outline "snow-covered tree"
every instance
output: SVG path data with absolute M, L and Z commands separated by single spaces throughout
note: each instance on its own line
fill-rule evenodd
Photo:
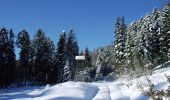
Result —
M 71 80 L 71 71 L 70 73 L 71 69 L 69 68 L 71 68 L 69 64 L 69 61 L 67 60 L 65 65 L 64 68 L 63 78 L 63 82 L 67 82 L 67 81 Z
M 162 29 L 160 29 L 160 44 L 161 48 L 160 49 L 162 50 L 160 50 L 162 57 L 162 61 L 165 61 L 163 62 L 167 61 L 170 54 L 169 52 L 170 50 L 170 3 L 168 3 L 168 4 L 164 6 L 162 13 Z
M 34 58 L 34 66 L 35 72 L 34 70 L 35 76 L 36 84 L 43 84 L 48 83 L 50 75 L 49 76 L 51 65 L 52 67 L 52 61 L 51 61 L 53 58 L 52 59 L 53 55 L 52 57 L 53 53 L 52 55 L 53 51 L 53 44 L 51 40 L 45 36 L 45 34 L 40 28 L 37 32 L 37 33 L 34 38 L 33 43 L 34 53 L 35 51 Z
M 56 82 L 57 82 L 57 79 L 59 83 L 63 82 L 64 80 L 63 81 L 64 68 L 66 61 L 66 32 L 65 34 L 64 30 L 60 36 L 59 40 L 57 44 L 57 48 L 55 54 L 54 64 L 53 69 L 53 81 Z
M 86 60 L 85 61 L 85 67 L 90 67 L 88 68 L 92 67 L 92 61 L 90 53 L 88 49 L 89 48 L 86 48 L 84 54 Z
M 75 74 L 74 76 L 75 72 L 75 67 L 76 65 L 75 56 L 77 56 L 79 52 L 79 48 L 76 40 L 75 35 L 73 31 L 74 30 L 70 30 L 70 31 L 67 38 L 66 45 L 66 53 L 67 59 L 69 62 L 69 64 L 71 68 L 70 67 L 71 71 L 70 70 L 71 74 L 71 78 L 73 81 Z
M 126 36 L 126 25 L 124 20 L 124 16 L 123 18 L 118 17 L 115 25 L 115 35 L 114 48 L 116 63 L 119 64 L 123 64 L 123 61 L 125 57 L 124 55 L 125 51 L 124 53 L 125 46 Z

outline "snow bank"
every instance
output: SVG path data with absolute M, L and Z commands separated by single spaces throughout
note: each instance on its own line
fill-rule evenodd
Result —
M 62 84 L 61 84 L 50 87 L 45 91 L 41 94 L 43 96 L 35 98 L 38 100 L 50 100 L 48 99 L 53 100 L 69 100 L 67 99 L 72 100 L 91 100 L 93 96 L 97 93 L 98 89 L 99 88 L 93 85 L 88 84 L 80 82 L 67 82 Z
M 123 85 L 121 87 L 121 92 L 122 90 L 121 94 L 122 92 L 125 96 L 129 96 L 131 100 L 149 100 L 149 97 L 145 96 L 143 92 L 143 91 L 147 91 L 149 88 L 149 84 L 147 80 L 147 77 L 154 85 L 154 89 L 159 91 L 168 89 L 169 83 L 168 84 L 167 79 L 165 75 L 170 76 L 170 68 L 164 68 L 162 69 L 161 69 L 154 71 L 152 75 L 150 76 L 143 76 L 139 78 L 131 80 L 130 79 L 127 83 L 129 83 L 129 86 L 125 85 L 127 84 L 123 82 L 122 81 Z M 142 91 L 139 87 L 140 84 L 143 88 L 143 89 Z
M 0 100 L 150 100 L 150 98 L 144 95 L 143 91 L 147 91 L 149 88 L 148 82 L 146 79 L 148 78 L 154 85 L 154 89 L 157 90 L 165 90 L 168 88 L 169 84 L 165 75 L 170 76 L 170 68 L 163 68 L 165 69 L 160 69 L 153 72 L 153 75 L 149 76 L 143 76 L 139 78 L 131 80 L 124 80 L 120 79 L 116 81 L 112 82 L 105 82 L 107 81 L 89 83 L 79 82 L 67 82 L 60 84 L 52 86 L 46 85 L 48 86 L 40 87 L 32 87 L 16 88 L 12 88 L 8 90 L 8 91 L 5 89 L 1 89 L 0 92 Z M 143 90 L 139 87 L 139 85 L 143 87 Z M 7 94 L 6 91 L 8 92 Z
M 1 93 L 0 96 L 0 100 L 8 100 L 12 99 L 21 100 L 91 100 L 97 92 L 98 91 L 98 87 L 94 85 L 80 82 L 67 82 L 65 83 L 64 83 L 52 86 L 47 86 L 42 89 L 43 88 L 35 89 L 32 88 L 29 90 L 23 88 L 22 92 L 17 89 L 11 89 L 6 97 L 6 93 Z

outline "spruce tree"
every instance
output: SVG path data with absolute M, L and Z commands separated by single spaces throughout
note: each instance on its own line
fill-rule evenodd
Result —
M 7 65 L 8 64 L 7 53 L 7 45 L 8 47 L 7 43 L 8 39 L 8 34 L 7 29 L 3 28 L 2 27 L 0 34 L 0 62 L 1 60 L 0 65 L 1 63 L 0 68 L 1 66 L 0 71 L 1 71 L 0 74 L 0 79 L 1 77 L 0 81 L 1 79 L 0 84 L 2 89 L 3 88 L 7 86 L 8 84 L 9 86 L 8 81 L 8 75 L 9 75 L 8 71 L 9 69 Z
M 50 39 L 46 37 L 44 32 L 40 29 L 37 32 L 37 33 L 34 38 L 33 42 L 34 54 L 35 52 L 34 57 L 34 65 L 33 63 L 35 71 L 34 72 L 35 83 L 38 84 L 44 84 L 49 82 L 50 80 L 50 69 L 52 66 L 52 60 L 51 62 L 53 55 L 53 44 L 51 40 L 52 39 Z
M 30 66 L 29 67 L 30 53 L 30 48 L 31 42 L 28 32 L 26 30 L 22 30 L 22 31 L 18 33 L 17 40 L 17 42 L 16 43 L 18 48 L 20 48 L 19 59 L 19 64 L 20 62 L 19 66 L 19 70 L 20 70 L 18 73 L 18 77 L 20 77 L 20 80 L 22 83 L 23 81 L 26 86 L 26 82 L 29 81 L 30 81 L 29 76 L 30 76 L 30 72 L 31 68 L 29 68 Z
M 15 60 L 14 45 L 14 35 L 11 29 L 10 32 L 5 28 L 1 28 L 3 29 L 0 29 L 0 81 L 1 79 L 0 84 L 0 88 L 4 88 L 5 86 L 5 88 L 13 82 L 14 82 L 14 78 L 16 77 L 14 77 L 15 65 Z
M 149 57 L 149 61 L 153 64 L 157 64 L 160 62 L 157 60 L 161 59 L 159 58 L 160 54 L 160 48 L 159 33 L 159 29 L 161 28 L 160 23 L 160 19 L 159 21 L 160 17 L 160 12 L 159 10 L 155 8 L 153 12 L 150 20 L 147 21 L 150 22 L 149 25 L 149 31 L 147 40 L 148 42 L 148 47 L 147 49 Z
M 170 3 L 168 3 L 168 4 L 164 6 L 164 8 L 162 12 L 162 29 L 160 29 L 159 33 L 160 31 L 160 43 L 161 49 L 160 47 L 160 52 L 162 56 L 161 59 L 162 57 L 161 61 L 163 61 L 160 63 L 166 62 L 168 59 L 168 57 L 170 53 L 169 54 L 170 48 Z
M 16 62 L 15 57 L 14 42 L 14 34 L 12 30 L 12 28 L 9 32 L 9 37 L 7 51 L 7 55 L 8 63 L 6 67 L 8 67 L 9 68 L 8 73 L 9 84 L 13 82 L 14 82 L 15 78 L 15 68 Z
M 85 61 L 85 67 L 92 67 L 92 61 L 90 53 L 88 49 L 89 48 L 86 48 L 84 54 L 86 60 Z
M 70 30 L 70 31 L 67 38 L 66 45 L 66 51 L 67 59 L 69 62 L 69 64 L 71 68 L 70 67 L 71 71 L 70 70 L 71 74 L 71 78 L 73 81 L 75 74 L 74 76 L 75 72 L 75 67 L 76 65 L 75 56 L 78 55 L 79 49 L 75 36 L 74 32 L 72 31 L 74 30 Z
M 69 64 L 69 61 L 67 60 L 65 65 L 64 68 L 63 78 L 63 82 L 67 82 L 67 81 L 71 80 L 71 71 L 70 73 L 71 69 L 69 68 L 71 68 Z
M 126 25 L 124 20 L 124 16 L 123 18 L 118 17 L 115 25 L 115 35 L 114 48 L 115 56 L 114 54 L 116 61 L 114 62 L 118 65 L 116 65 L 117 67 L 120 66 L 118 67 L 122 66 L 125 58 L 124 54 L 125 52 L 125 48 L 126 34 Z
M 64 81 L 63 76 L 64 72 L 64 68 L 66 61 L 66 50 L 65 52 L 66 48 L 66 34 L 67 33 L 63 32 L 62 33 L 60 36 L 60 38 L 57 44 L 57 48 L 55 54 L 54 64 L 53 69 L 53 81 L 56 82 L 58 81 L 60 83 Z M 68 63 L 67 67 L 69 65 Z

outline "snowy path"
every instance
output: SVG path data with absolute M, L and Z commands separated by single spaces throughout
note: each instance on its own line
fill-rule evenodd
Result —
M 145 90 L 149 89 L 148 88 L 147 85 L 146 76 L 143 76 L 141 77 L 136 79 L 130 80 L 125 81 L 119 80 L 112 82 L 95 82 L 91 83 L 79 82 L 67 82 L 51 86 L 47 85 L 48 86 L 34 87 L 12 88 L 8 90 L 8 92 L 6 95 L 6 89 L 0 89 L 0 100 L 149 100 L 149 97 L 145 96 L 142 92 L 138 87 L 139 83 L 143 85 Z M 170 67 L 168 68 L 162 69 L 154 71 L 152 76 L 147 76 L 152 82 L 153 82 L 155 86 L 154 88 L 158 90 L 162 90 L 162 89 L 166 90 L 169 86 L 169 84 L 166 79 L 165 75 L 170 76 Z M 163 99 L 166 100 L 168 99 Z
M 96 86 L 98 86 L 99 90 L 97 94 L 96 95 L 92 100 L 111 100 L 110 94 L 110 90 L 107 83 L 95 83 Z
M 111 82 L 107 82 L 95 83 L 93 84 L 96 85 L 99 89 L 98 93 L 96 95 L 92 100 L 130 100 L 130 96 L 125 96 L 127 95 L 123 92 L 122 87 L 122 83 L 118 81 L 114 82 L 115 83 Z

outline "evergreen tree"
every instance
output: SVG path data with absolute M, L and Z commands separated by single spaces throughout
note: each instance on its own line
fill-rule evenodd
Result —
M 79 48 L 77 44 L 77 40 L 76 42 L 75 36 L 73 30 L 70 30 L 70 34 L 69 32 L 68 37 L 66 43 L 66 51 L 67 59 L 69 62 L 69 64 L 71 68 L 70 67 L 71 71 L 70 70 L 71 74 L 71 78 L 73 81 L 75 74 L 74 76 L 75 72 L 75 68 L 76 64 L 75 57 L 77 54 L 78 56 Z
M 3 27 L 0 31 L 0 81 L 1 79 L 0 84 L 0 88 L 2 88 L 6 87 L 12 83 L 13 81 L 14 83 L 14 78 L 15 64 L 15 60 L 14 45 L 14 35 L 11 29 L 9 33 L 8 30 L 4 28 Z
M 116 65 L 117 67 L 122 65 L 124 61 L 125 57 L 124 55 L 125 53 L 125 48 L 126 34 L 126 27 L 124 19 L 124 17 L 122 18 L 118 17 L 115 25 L 115 35 L 114 48 L 115 56 L 114 54 L 116 61 L 114 62 L 118 65 Z
M 96 64 L 97 67 L 96 72 L 95 80 L 101 80 L 103 77 L 103 72 L 102 74 L 103 68 L 103 64 L 102 66 L 103 61 L 101 57 L 98 57 Z
M 132 34 L 133 28 L 133 24 L 131 25 L 127 28 L 127 35 L 126 46 L 125 51 L 126 49 L 126 55 L 125 53 L 126 59 L 126 66 L 127 68 L 125 69 L 132 69 L 130 68 L 134 69 L 133 62 L 133 53 L 135 44 L 134 43 L 134 34 Z
M 162 54 L 161 60 L 162 62 L 160 63 L 166 62 L 168 59 L 168 57 L 170 53 L 168 53 L 170 50 L 170 4 L 166 4 L 168 5 L 165 5 L 163 10 L 162 13 L 162 26 L 161 24 L 162 28 L 161 30 L 161 27 L 159 31 L 160 33 L 160 46 L 161 46 L 160 50 L 161 56 Z
M 85 63 L 85 67 L 92 67 L 92 61 L 89 50 L 88 51 L 88 47 L 87 49 L 86 47 L 84 55 L 86 60 Z
M 33 41 L 34 55 L 34 73 L 35 77 L 34 75 L 35 83 L 38 84 L 44 84 L 49 82 L 50 78 L 50 68 L 52 68 L 52 60 L 51 62 L 53 55 L 52 57 L 53 49 L 53 44 L 51 40 L 45 36 L 45 34 L 40 28 L 37 32 Z
M 55 77 L 53 76 L 51 76 L 53 71 L 52 68 L 53 70 L 53 64 L 54 54 L 54 50 L 55 50 L 53 41 L 48 37 L 47 36 L 46 41 L 44 47 L 45 48 L 45 52 L 44 56 L 46 57 L 46 61 L 47 59 L 45 66 L 44 64 L 45 68 L 45 74 L 46 72 L 45 79 L 45 83 L 51 83 L 51 81 L 52 77 Z
M 21 49 L 19 55 L 20 55 L 19 60 L 20 65 L 19 63 L 19 69 L 20 71 L 18 73 L 18 78 L 19 76 L 21 80 L 20 81 L 25 83 L 26 86 L 26 82 L 31 80 L 29 78 L 30 74 L 30 70 L 32 69 L 28 68 L 31 66 L 29 66 L 30 54 L 30 50 L 31 40 L 30 40 L 28 32 L 26 30 L 22 30 L 22 31 L 18 33 L 17 40 L 16 45 L 17 43 L 17 47 L 19 47 Z
M 161 58 L 159 58 L 160 54 L 160 46 L 159 35 L 158 37 L 159 33 L 159 29 L 161 28 L 160 23 L 160 19 L 159 21 L 160 17 L 160 12 L 159 10 L 155 8 L 150 19 L 147 21 L 150 22 L 149 25 L 149 31 L 147 40 L 148 42 L 148 47 L 147 49 L 149 57 L 149 61 L 153 64 L 158 64 L 159 61 L 157 61 Z
M 71 69 L 70 70 L 71 67 L 69 65 L 69 61 L 67 60 L 65 65 L 64 68 L 63 78 L 63 82 L 67 82 L 67 81 L 71 80 L 71 71 L 70 73 Z
M 90 53 L 87 47 L 84 52 L 84 53 L 85 58 L 84 67 L 82 71 L 83 71 L 83 75 L 82 73 L 83 76 L 81 77 L 84 77 L 84 81 L 87 82 L 91 81 L 91 75 L 90 75 L 92 71 L 92 61 Z M 81 65 L 80 67 L 82 67 Z
M 55 54 L 54 64 L 53 69 L 53 78 L 54 82 L 57 82 L 58 79 L 59 83 L 63 82 L 64 81 L 63 76 L 64 72 L 64 68 L 66 61 L 66 50 L 65 52 L 66 48 L 66 34 L 67 33 L 63 32 L 62 33 L 60 36 L 60 38 L 57 44 L 57 48 Z M 68 66 L 69 66 L 69 64 L 65 65 Z
M 0 35 L 1 41 L 1 62 L 2 60 L 1 65 L 2 65 L 1 68 L 1 72 L 2 70 L 1 74 L 0 72 L 2 80 L 1 84 L 3 84 L 0 86 L 4 87 L 7 87 L 9 84 L 9 78 L 8 80 L 9 73 L 8 60 L 7 56 L 8 52 L 7 53 L 8 49 L 7 51 L 8 45 L 8 30 L 4 28 L 2 28 L 1 33 L 1 37 Z
M 9 32 L 9 38 L 8 42 L 7 53 L 8 64 L 9 65 L 5 66 L 9 68 L 8 73 L 8 78 L 6 79 L 9 79 L 9 83 L 8 81 L 9 84 L 13 82 L 14 82 L 15 78 L 14 75 L 15 77 L 15 68 L 16 62 L 15 57 L 14 42 L 14 34 L 12 30 L 12 28 Z

